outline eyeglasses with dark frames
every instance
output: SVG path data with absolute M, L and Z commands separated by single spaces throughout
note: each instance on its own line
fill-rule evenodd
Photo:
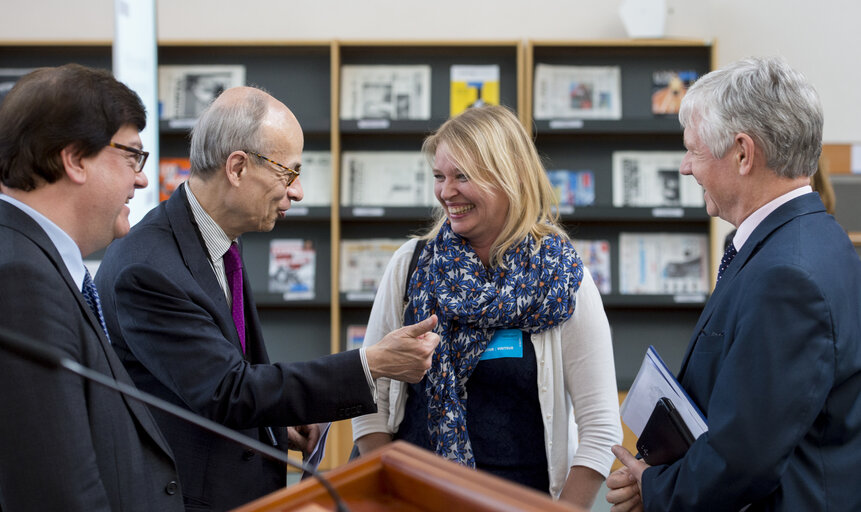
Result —
M 300 171 L 292 169 L 256 152 L 244 150 L 247 153 L 258 157 L 274 165 L 283 172 L 278 172 L 279 177 L 285 181 L 285 186 L 289 187 L 294 182 L 296 178 L 300 176 Z
M 116 148 L 131 153 L 135 155 L 135 165 L 134 169 L 137 174 L 142 171 L 149 155 L 149 152 L 136 148 L 111 141 L 108 146 Z

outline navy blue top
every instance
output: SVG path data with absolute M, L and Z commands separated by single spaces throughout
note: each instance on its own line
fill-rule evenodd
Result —
M 544 492 L 550 492 L 543 426 L 537 388 L 537 367 L 534 349 L 528 334 L 522 333 L 524 357 L 481 360 L 467 382 L 467 429 L 478 468 Z M 427 401 L 425 393 L 426 376 L 420 383 L 409 385 L 404 419 L 394 437 L 412 443 L 432 451 L 427 428 Z

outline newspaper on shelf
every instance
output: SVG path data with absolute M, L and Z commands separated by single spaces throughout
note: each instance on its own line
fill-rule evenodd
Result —
M 590 170 L 575 170 L 554 169 L 547 170 L 547 174 L 555 193 L 560 206 L 570 205 L 571 206 L 586 206 L 594 204 L 595 200 L 595 186 L 594 173 Z
M 429 65 L 344 65 L 341 69 L 341 95 L 340 118 L 344 120 L 371 119 L 408 120 L 423 120 L 430 119 L 431 100 L 430 90 L 431 86 L 431 69 Z
M 300 179 L 304 194 L 303 200 L 295 205 L 300 207 L 321 206 L 331 206 L 332 198 L 332 160 L 330 151 L 306 151 L 302 152 L 302 162 Z
M 611 277 L 611 266 L 610 243 L 608 240 L 593 239 L 572 239 L 571 241 L 586 268 L 589 270 L 598 289 L 601 294 L 608 294 L 612 292 Z
M 307 300 L 315 298 L 315 286 L 316 254 L 311 240 L 293 239 L 272 239 L 270 243 L 269 274 L 268 289 L 270 293 L 281 293 L 284 300 Z
M 685 153 L 681 151 L 615 151 L 612 156 L 613 194 L 613 205 L 619 207 L 625 206 L 634 207 L 704 207 L 703 190 L 692 176 L 682 176 L 679 171 Z
M 189 178 L 191 165 L 189 158 L 179 157 L 162 157 L 159 162 L 159 201 L 164 201 L 168 199 L 179 186 Z
M 202 111 L 227 88 L 245 85 L 245 66 L 241 65 L 160 65 L 158 69 L 159 77 L 159 117 L 164 120 L 168 120 L 173 127 L 191 127 Z
M 429 206 L 436 203 L 433 191 L 433 180 L 431 166 L 423 154 L 419 152 L 397 151 L 375 152 L 366 151 L 352 152 L 347 151 L 342 153 L 341 162 L 341 206 Z
M 340 291 L 346 294 L 348 300 L 362 301 L 373 300 L 375 294 L 385 270 L 394 252 L 408 240 L 405 239 L 374 238 L 376 239 L 354 239 L 342 240 L 341 247 Z
M 538 63 L 535 68 L 534 91 L 534 116 L 536 120 L 563 119 L 567 118 L 617 120 L 622 118 L 621 71 L 619 66 L 581 66 L 553 65 Z
M 351 324 L 347 326 L 346 333 L 346 350 L 352 350 L 361 348 L 363 344 L 367 329 L 367 325 Z
M 619 277 L 621 294 L 660 294 L 677 295 L 708 294 L 708 238 L 706 234 L 668 233 L 640 233 L 624 232 L 619 234 Z

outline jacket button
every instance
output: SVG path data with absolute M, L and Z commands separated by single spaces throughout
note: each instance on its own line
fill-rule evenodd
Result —
M 255 454 L 253 450 L 246 450 L 242 455 L 242 460 L 244 461 L 248 461 L 255 457 L 254 456 Z
M 167 495 L 175 495 L 178 489 L 178 485 L 176 481 L 171 481 L 165 486 L 165 491 Z

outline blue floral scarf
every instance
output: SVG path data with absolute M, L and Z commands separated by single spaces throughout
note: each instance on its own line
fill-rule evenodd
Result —
M 502 258 L 505 265 L 486 269 L 467 241 L 451 230 L 450 223 L 446 222 L 436 237 L 428 242 L 421 254 L 409 284 L 409 301 L 406 307 L 411 308 L 416 322 L 435 313 L 439 318 L 438 333 L 442 337 L 427 375 L 425 392 L 428 400 L 428 426 L 431 445 L 439 455 L 474 468 L 475 462 L 466 426 L 466 383 L 496 329 L 511 328 L 536 333 L 555 327 L 570 318 L 575 308 L 575 297 L 583 276 L 582 262 L 570 242 L 557 235 L 549 235 L 540 241 L 541 248 L 533 255 L 535 241 L 530 237 L 508 249 Z

